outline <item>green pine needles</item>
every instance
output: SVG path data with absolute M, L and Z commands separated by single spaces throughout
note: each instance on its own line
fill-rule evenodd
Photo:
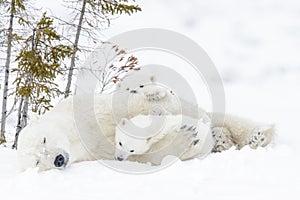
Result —
M 43 16 L 33 29 L 32 35 L 27 38 L 24 43 L 24 46 L 16 58 L 19 67 L 13 69 L 13 72 L 17 72 L 17 76 L 14 82 L 16 84 L 16 88 L 15 92 L 17 97 L 28 99 L 32 107 L 32 111 L 41 114 L 48 110 L 52 107 L 51 103 L 51 99 L 64 93 L 64 91 L 60 90 L 57 83 L 55 83 L 57 76 L 63 73 L 64 68 L 62 62 L 65 58 L 71 57 L 73 53 L 72 49 L 69 45 L 58 44 L 60 40 L 61 36 L 58 34 L 53 26 L 53 20 L 44 13 Z

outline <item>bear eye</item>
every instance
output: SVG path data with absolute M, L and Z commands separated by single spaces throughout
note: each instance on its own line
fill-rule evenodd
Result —
M 122 144 L 123 143 L 119 142 L 119 145 L 122 146 Z
M 142 88 L 145 86 L 143 85 L 138 86 L 141 88 Z
M 44 136 L 43 140 L 43 144 L 47 143 L 46 142 L 46 138 Z
M 36 165 L 37 167 L 40 162 L 38 159 L 36 162 Z
M 131 153 L 135 152 L 133 151 L 135 150 L 130 150 Z

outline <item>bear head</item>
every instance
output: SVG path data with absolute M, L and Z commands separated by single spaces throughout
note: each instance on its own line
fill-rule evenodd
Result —
M 24 171 L 29 168 L 37 168 L 41 171 L 52 169 L 63 169 L 68 165 L 70 160 L 69 139 L 67 134 L 63 133 L 63 129 L 59 123 L 50 125 L 50 119 L 44 120 L 39 120 L 39 123 L 31 123 L 20 132 L 17 149 L 18 153 L 19 166 L 21 171 Z M 45 120 L 48 123 L 45 126 Z
M 156 135 L 150 133 L 156 132 L 149 126 L 153 121 L 150 117 L 141 115 L 134 118 L 134 121 L 126 119 L 122 119 L 116 128 L 115 143 L 115 159 L 120 161 L 125 160 L 128 156 L 133 155 L 138 155 L 146 153 L 150 148 L 152 144 L 152 139 Z M 155 128 L 156 123 L 154 123 Z

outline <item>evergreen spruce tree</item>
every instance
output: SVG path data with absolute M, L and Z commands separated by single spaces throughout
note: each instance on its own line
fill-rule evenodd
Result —
M 58 34 L 53 25 L 53 20 L 44 13 L 41 19 L 33 26 L 31 35 L 24 41 L 24 45 L 17 57 L 18 67 L 12 70 L 18 74 L 14 82 L 16 86 L 15 94 L 19 101 L 17 128 L 13 148 L 17 148 L 17 143 L 20 132 L 27 124 L 29 105 L 31 111 L 40 114 L 42 114 L 49 110 L 52 106 L 51 102 L 52 98 L 62 95 L 65 91 L 61 91 L 56 81 L 57 76 L 61 75 L 66 68 L 63 63 L 64 59 L 71 57 L 73 53 L 72 49 L 69 45 L 60 44 L 61 35 Z

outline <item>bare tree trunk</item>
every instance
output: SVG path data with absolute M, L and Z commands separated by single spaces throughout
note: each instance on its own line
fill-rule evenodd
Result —
M 23 126 L 22 128 L 26 127 L 28 123 L 28 114 L 29 102 L 29 98 L 27 97 L 25 97 L 22 111 L 22 122 Z M 30 78 L 31 80 L 31 77 Z
M 80 34 L 82 27 L 83 19 L 85 12 L 86 4 L 86 0 L 83 0 L 82 7 L 80 13 L 80 15 L 78 23 L 77 28 L 74 45 L 73 46 L 73 54 L 71 58 L 71 62 L 69 70 L 68 75 L 67 85 L 65 91 L 65 97 L 66 99 L 69 95 L 71 91 L 71 85 L 73 76 L 73 72 L 75 67 L 76 53 L 78 49 L 78 45 L 80 36 Z
M 11 3 L 10 16 L 8 32 L 7 37 L 7 50 L 6 54 L 5 73 L 4 84 L 3 93 L 2 110 L 1 125 L 0 140 L 0 144 L 6 142 L 5 135 L 6 124 L 7 112 L 7 108 L 8 88 L 9 78 L 10 68 L 10 64 L 11 52 L 13 36 L 13 24 L 14 16 L 15 4 L 15 0 L 12 0 Z
M 18 111 L 17 126 L 15 137 L 14 143 L 12 147 L 13 149 L 17 149 L 18 142 L 18 138 L 21 131 L 23 127 L 22 122 L 22 110 L 24 98 L 22 96 L 19 106 Z
M 27 127 L 28 121 L 28 115 L 29 101 L 29 97 L 24 97 L 24 103 L 22 111 L 22 115 L 23 127 L 22 127 L 23 129 L 26 125 Z M 34 29 L 33 28 L 32 39 L 32 51 L 35 52 L 36 50 L 36 44 L 37 46 L 36 37 L 36 31 L 38 30 Z M 29 85 L 32 85 L 33 80 L 32 79 L 32 72 L 29 72 L 27 79 L 27 82 L 29 82 Z
M 12 147 L 13 149 L 17 149 L 18 141 L 19 136 L 24 127 L 26 127 L 28 123 L 28 112 L 29 98 L 23 97 L 22 96 L 18 110 L 18 115 L 17 126 L 15 136 L 14 143 Z

